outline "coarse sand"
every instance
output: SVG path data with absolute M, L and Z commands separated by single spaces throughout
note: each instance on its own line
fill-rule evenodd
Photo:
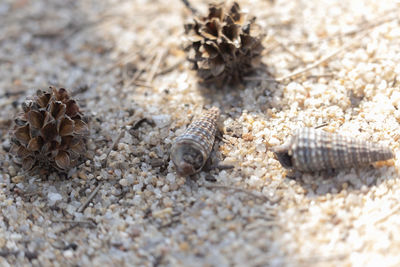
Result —
M 0 206 L 0 266 L 375 266 L 400 266 L 400 182 L 399 178 L 400 110 L 400 48 L 399 1 L 347 0 L 343 1 L 239 0 L 242 9 L 257 17 L 257 21 L 267 33 L 262 61 L 268 69 L 257 71 L 239 88 L 218 89 L 201 84 L 182 50 L 184 25 L 193 16 L 181 1 L 139 0 L 1 0 L 0 5 Z M 88 144 L 89 158 L 66 175 L 54 172 L 46 177 L 28 174 L 13 163 L 8 151 L 10 147 L 9 129 L 25 98 L 34 94 L 37 89 L 45 89 L 50 85 L 69 89 L 85 114 L 90 117 L 91 135 Z M 331 178 L 321 174 L 305 174 L 297 179 L 290 178 L 269 149 L 284 142 L 297 128 L 324 125 L 324 130 L 389 145 L 397 156 L 394 160 L 360 169 L 339 170 Z M 235 167 L 205 170 L 190 179 L 176 175 L 169 153 L 172 141 L 183 132 L 193 117 L 213 105 L 222 110 L 221 137 L 216 140 L 211 163 Z M 191 4 L 202 13 L 206 14 L 208 1 L 191 0 Z

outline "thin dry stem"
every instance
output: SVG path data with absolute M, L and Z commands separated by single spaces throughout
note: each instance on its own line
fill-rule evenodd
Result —
M 265 202 L 269 202 L 272 204 L 278 203 L 280 200 L 280 198 L 276 199 L 271 199 L 261 193 L 248 190 L 241 188 L 230 186 L 225 185 L 213 184 L 206 183 L 204 186 L 209 189 L 219 189 L 232 190 L 236 192 L 240 192 L 245 193 L 253 197 L 261 200 Z
M 115 139 L 110 147 L 107 151 L 106 153 L 106 157 L 103 164 L 101 165 L 106 166 L 107 166 L 108 159 L 109 155 L 111 152 L 113 150 L 120 140 L 125 134 L 125 127 L 122 127 L 120 132 L 116 139 Z
M 147 77 L 146 82 L 147 84 L 151 84 L 156 73 L 159 68 L 160 64 L 162 60 L 166 54 L 166 49 L 160 49 L 156 54 L 154 62 L 151 68 Z
M 198 13 L 197 9 L 194 8 L 188 0 L 181 0 L 183 4 L 184 4 L 187 9 L 188 7 L 188 11 L 189 9 L 194 15 L 198 14 Z
M 93 221 L 89 220 L 74 220 L 62 219 L 55 218 L 51 219 L 52 222 L 59 223 L 66 223 L 87 224 L 93 226 L 95 226 L 95 223 Z
M 126 82 L 125 87 L 128 87 L 132 85 L 142 74 L 143 73 L 151 66 L 151 64 L 157 55 L 158 54 L 155 54 L 150 57 L 149 57 L 142 68 L 138 69 L 130 80 Z
M 275 38 L 273 36 L 271 39 L 284 49 L 285 51 L 295 58 L 300 61 L 304 64 L 308 63 L 303 59 L 303 58 L 298 55 L 293 51 L 286 45 Z
M 89 196 L 85 202 L 77 209 L 77 213 L 78 211 L 79 213 L 83 212 L 85 208 L 86 208 L 96 195 L 100 189 L 100 188 L 102 184 L 100 183 L 93 191 Z
M 132 82 L 132 85 L 138 86 L 138 87 L 153 88 L 153 86 L 151 84 L 143 83 L 139 81 L 136 81 Z
M 400 210 L 400 204 L 398 204 L 398 205 L 394 207 L 394 208 L 384 215 L 374 221 L 373 224 L 375 225 L 379 223 L 383 222 L 393 215 L 399 212 Z
M 167 67 L 166 68 L 161 70 L 154 75 L 156 76 L 163 75 L 168 73 L 172 71 L 176 68 L 182 64 L 187 60 L 183 59 L 179 61 L 171 66 Z
M 398 19 L 398 15 L 388 16 L 390 12 L 381 15 L 379 18 L 385 17 L 384 18 L 373 22 L 370 21 L 361 26 L 360 28 L 352 30 L 345 32 L 340 32 L 332 35 L 325 38 L 321 38 L 317 43 L 323 42 L 324 41 L 328 41 L 332 40 L 336 38 L 342 38 L 348 36 L 354 35 L 362 32 L 379 26 L 388 22 L 394 21 L 394 20 Z M 291 42 L 286 45 L 308 45 L 317 44 L 314 42 L 309 41 L 306 41 L 302 42 Z
M 356 45 L 358 41 L 359 41 L 369 33 L 366 33 L 346 43 L 336 50 L 329 54 L 316 61 L 312 64 L 304 68 L 300 69 L 297 70 L 284 76 L 275 79 L 275 81 L 280 82 L 295 77 L 299 75 L 307 72 L 330 60 L 330 59 L 334 57 L 340 53 Z

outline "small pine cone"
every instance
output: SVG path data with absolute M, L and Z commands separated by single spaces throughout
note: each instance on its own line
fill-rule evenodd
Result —
M 55 87 L 51 87 L 49 92 L 38 90 L 35 96 L 27 100 L 22 104 L 23 112 L 17 115 L 14 128 L 11 134 L 12 146 L 11 151 L 16 157 L 16 162 L 21 164 L 24 170 L 31 170 L 35 167 L 48 169 L 53 167 L 60 171 L 66 171 L 77 164 L 80 157 L 85 153 L 86 147 L 86 139 L 89 134 L 89 128 L 86 120 L 80 112 L 76 101 L 70 98 L 65 88 L 56 89 Z
M 252 72 L 256 67 L 260 66 L 261 53 L 264 48 L 262 44 L 262 40 L 265 35 L 260 31 L 260 27 L 254 23 L 255 16 L 247 20 L 245 13 L 241 12 L 239 5 L 235 1 L 228 11 L 223 4 L 211 4 L 209 7 L 209 12 L 208 16 L 194 19 L 194 22 L 185 25 L 185 32 L 190 43 L 186 50 L 190 51 L 188 56 L 190 61 L 194 62 L 194 69 L 198 70 L 198 75 L 206 82 L 213 82 L 219 87 L 226 83 L 234 84 L 242 82 L 244 76 Z

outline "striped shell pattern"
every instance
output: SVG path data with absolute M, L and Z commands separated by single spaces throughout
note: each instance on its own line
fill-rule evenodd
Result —
M 196 119 L 191 123 L 183 134 L 176 138 L 171 149 L 171 158 L 175 166 L 178 173 L 183 176 L 188 176 L 198 172 L 201 170 L 208 158 L 212 149 L 217 129 L 217 124 L 220 114 L 220 110 L 216 106 L 200 114 L 199 119 Z
M 392 150 L 388 147 L 379 144 L 368 142 L 337 134 L 333 134 L 320 130 L 316 130 L 312 128 L 304 128 L 299 130 L 291 137 L 287 143 L 272 149 L 279 161 L 283 167 L 303 172 L 312 172 L 325 170 L 340 169 L 355 167 L 355 168 L 364 166 L 377 161 L 382 161 L 390 159 L 394 157 Z

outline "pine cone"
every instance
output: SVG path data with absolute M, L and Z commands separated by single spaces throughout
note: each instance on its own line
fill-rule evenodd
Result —
M 38 167 L 48 169 L 53 167 L 60 171 L 66 171 L 77 164 L 79 159 L 85 152 L 86 147 L 85 142 L 89 132 L 88 124 L 80 112 L 76 101 L 70 98 L 65 88 L 56 89 L 55 87 L 51 87 L 49 92 L 38 90 L 35 97 L 27 100 L 22 104 L 23 112 L 17 115 L 11 138 L 13 145 L 10 151 L 16 155 L 17 163 L 20 163 L 25 170 L 30 170 L 34 167 Z
M 254 23 L 255 19 L 254 17 L 247 21 L 245 13 L 241 12 L 238 4 L 234 2 L 230 9 L 226 10 L 223 4 L 211 4 L 209 7 L 209 15 L 205 17 L 194 19 L 194 22 L 185 25 L 185 32 L 188 36 L 189 41 L 191 42 L 187 50 L 189 50 L 189 60 L 194 62 L 194 69 L 198 70 L 198 75 L 206 82 L 216 82 L 218 87 L 226 83 L 234 84 L 242 81 L 243 77 L 251 72 L 260 65 L 261 53 L 264 48 L 261 42 L 265 34 L 255 32 L 261 32 L 259 26 Z

